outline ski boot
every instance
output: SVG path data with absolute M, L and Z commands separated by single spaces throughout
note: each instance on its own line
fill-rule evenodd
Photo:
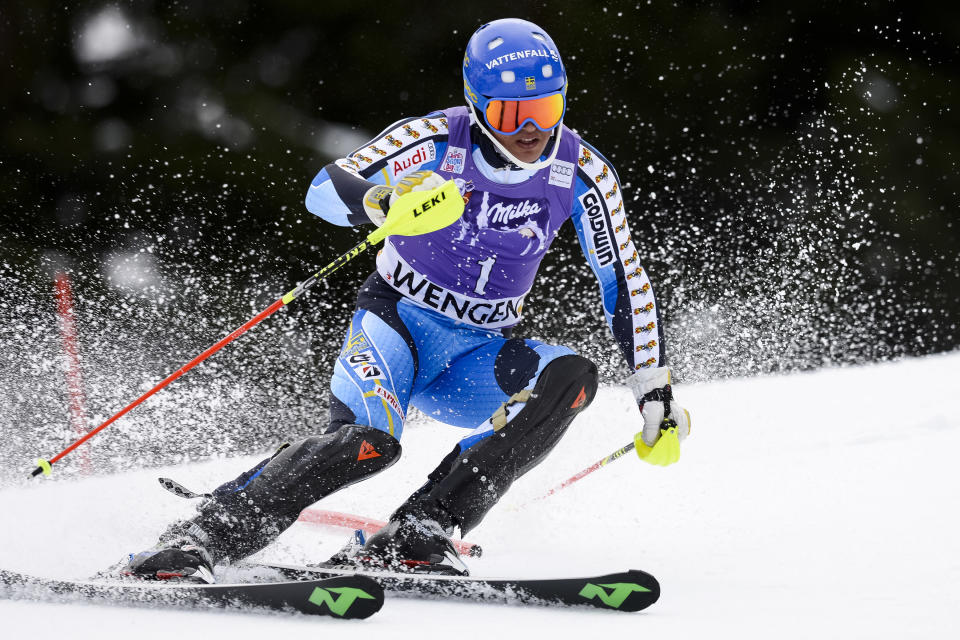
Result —
M 206 535 L 195 526 L 183 526 L 187 523 L 177 523 L 162 535 L 158 544 L 148 550 L 130 555 L 127 564 L 120 569 L 121 576 L 149 580 L 172 580 L 212 584 L 215 580 L 213 572 L 214 558 L 201 541 L 206 539 Z
M 362 531 L 356 530 L 353 540 L 321 566 L 329 568 L 426 573 L 467 576 L 469 572 L 451 541 L 447 532 L 434 518 L 420 517 L 411 513 L 396 514 L 381 530 L 366 539 Z

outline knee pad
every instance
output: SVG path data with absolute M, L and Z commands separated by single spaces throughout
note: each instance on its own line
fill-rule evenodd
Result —
M 598 386 L 598 374 L 596 366 L 590 360 L 578 355 L 568 355 L 553 360 L 542 371 L 523 408 L 514 418 L 499 429 L 489 438 L 476 446 L 482 446 L 489 440 L 511 441 L 514 448 L 518 442 L 526 443 L 532 440 L 543 444 L 550 450 L 563 434 L 573 418 L 589 406 L 595 397 Z M 492 442 L 490 448 L 498 448 Z

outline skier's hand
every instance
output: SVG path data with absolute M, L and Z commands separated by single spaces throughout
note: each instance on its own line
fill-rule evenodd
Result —
M 371 221 L 378 227 L 383 225 L 390 208 L 399 196 L 414 191 L 423 191 L 435 189 L 443 185 L 447 181 L 441 176 L 431 171 L 415 171 L 405 176 L 394 186 L 377 185 L 367 190 L 363 202 L 364 209 Z
M 633 392 L 644 421 L 643 429 L 635 440 L 638 455 L 643 459 L 653 464 L 664 466 L 674 463 L 679 459 L 679 443 L 689 435 L 691 423 L 689 412 L 672 399 L 670 368 L 665 367 L 639 370 L 626 381 Z

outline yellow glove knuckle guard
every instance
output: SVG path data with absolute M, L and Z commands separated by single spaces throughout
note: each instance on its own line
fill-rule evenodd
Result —
M 638 433 L 634 438 L 635 448 L 638 456 L 642 460 L 656 466 L 667 466 L 678 461 L 680 456 L 680 445 L 676 427 L 672 426 L 661 430 L 661 436 L 651 448 L 642 440 L 642 434 Z

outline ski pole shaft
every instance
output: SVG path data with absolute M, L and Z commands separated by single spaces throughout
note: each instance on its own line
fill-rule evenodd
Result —
M 80 438 L 49 460 L 40 458 L 29 477 L 35 477 L 43 473 L 50 476 L 52 465 L 56 463 L 121 417 L 257 324 L 297 298 L 317 282 L 327 277 L 365 250 L 383 240 L 389 235 L 399 235 L 410 236 L 430 233 L 448 226 L 460 218 L 465 207 L 457 186 L 452 180 L 448 180 L 444 185 L 433 190 L 409 192 L 399 197 L 390 209 L 385 223 L 369 234 L 365 240 L 339 257 L 255 316 L 243 325 L 209 348 L 106 421 Z
M 318 281 L 328 276 L 371 245 L 368 239 L 364 241 L 335 260 L 259 313 L 244 324 L 210 347 L 104 422 L 80 438 L 48 461 L 40 460 L 37 467 L 33 470 L 30 477 L 34 477 L 42 473 L 50 474 L 50 465 L 55 464 L 101 431 L 215 353 L 244 333 L 301 295 Z
M 537 499 L 542 500 L 567 487 L 575 483 L 584 477 L 620 458 L 629 452 L 635 449 L 635 444 L 632 440 L 630 443 L 598 461 L 589 467 L 579 472 Z
M 680 457 L 678 452 L 673 460 L 665 464 L 661 461 L 654 462 L 649 458 L 650 448 L 642 441 L 642 432 L 638 432 L 632 441 L 589 467 L 579 472 L 537 499 L 542 500 L 571 485 L 588 475 L 599 469 L 620 458 L 629 452 L 636 450 L 640 458 L 653 464 L 665 466 L 674 462 Z M 665 416 L 661 423 L 661 429 L 665 430 L 672 427 L 676 432 L 677 423 L 671 418 Z M 640 447 L 638 450 L 638 442 Z
M 620 458 L 630 451 L 636 450 L 639 457 L 653 464 L 665 466 L 674 462 L 680 457 L 678 449 L 675 456 L 668 463 L 662 460 L 654 461 L 649 456 L 651 450 L 642 439 L 642 432 L 638 432 L 631 442 L 576 474 L 535 500 L 542 500 L 575 483 L 584 477 Z M 664 403 L 664 416 L 661 423 L 661 430 L 664 431 L 671 427 L 676 431 L 677 424 L 670 416 L 672 396 L 671 384 L 666 384 L 661 396 L 656 398 Z

